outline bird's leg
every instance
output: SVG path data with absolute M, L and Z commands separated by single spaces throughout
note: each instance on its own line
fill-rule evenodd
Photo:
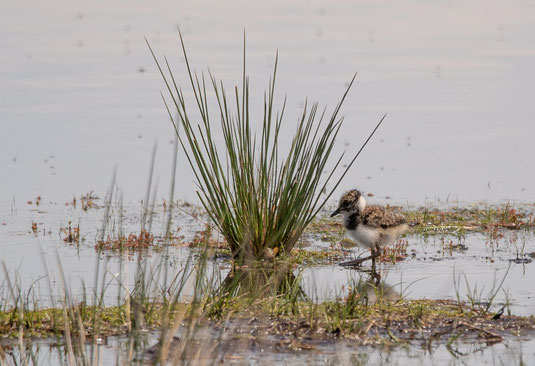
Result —
M 380 252 L 381 251 L 376 248 L 372 248 L 371 250 L 372 264 L 372 270 L 375 271 L 376 265 L 375 267 L 376 262 L 376 258 L 379 254 Z
M 349 261 L 341 263 L 340 262 L 340 266 L 344 266 L 353 267 L 359 266 L 364 262 L 372 258 L 371 254 L 370 256 L 359 258 Z
M 381 252 L 381 248 L 377 247 L 376 246 L 373 250 L 372 248 L 372 261 L 371 276 L 377 281 L 379 281 L 381 277 L 379 273 L 377 272 L 376 267 L 376 258 L 380 256 Z
M 349 266 L 347 267 L 359 266 L 364 262 L 368 260 L 372 259 L 372 265 L 374 268 L 375 264 L 375 258 L 380 255 L 380 251 L 373 249 L 372 250 L 371 255 L 366 257 L 360 258 L 355 259 L 355 260 L 344 262 L 339 265 L 344 266 Z
M 375 270 L 374 269 L 370 275 L 373 282 L 376 288 L 380 286 L 381 274 Z

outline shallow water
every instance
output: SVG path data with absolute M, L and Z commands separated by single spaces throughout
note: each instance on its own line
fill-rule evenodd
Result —
M 383 280 L 403 296 L 412 299 L 458 299 L 468 302 L 470 296 L 485 304 L 495 292 L 492 309 L 498 310 L 507 303 L 511 303 L 509 309 L 515 315 L 535 315 L 535 292 L 530 279 L 533 274 L 533 263 L 521 264 L 514 263 L 521 241 L 526 240 L 527 244 L 524 250 L 528 253 L 535 249 L 532 232 L 522 233 L 524 237 L 511 244 L 505 239 L 491 245 L 483 234 L 470 234 L 462 243 L 467 246 L 466 250 L 450 252 L 448 248 L 450 242 L 458 243 L 458 238 L 449 236 L 432 238 L 425 240 L 419 237 L 407 237 L 409 258 L 395 264 L 384 264 L 380 267 Z M 342 289 L 352 279 L 356 281 L 368 278 L 359 271 L 348 270 L 335 265 L 307 269 L 304 277 L 313 279 L 312 286 L 319 298 L 331 296 Z M 499 287 L 503 279 L 503 287 Z
M 440 235 L 425 237 L 420 235 L 408 236 L 407 258 L 394 264 L 385 262 L 378 267 L 383 280 L 402 296 L 412 299 L 459 299 L 469 302 L 469 297 L 484 303 L 496 292 L 491 309 L 497 310 L 507 303 L 507 310 L 516 315 L 535 315 L 535 290 L 531 283 L 535 264 L 530 257 L 535 251 L 535 240 L 533 231 L 517 230 L 506 230 L 501 238 L 492 240 L 487 234 L 474 233 L 464 236 Z M 67 285 L 81 298 L 84 286 L 89 294 L 95 286 L 95 272 L 97 268 L 109 284 L 104 294 L 108 305 L 116 304 L 121 281 L 128 279 L 128 286 L 134 285 L 139 254 L 122 255 L 106 252 L 99 257 L 94 247 L 101 225 L 104 209 L 94 208 L 84 212 L 81 208 L 43 202 L 39 207 L 27 204 L 20 209 L 7 214 L 7 219 L 0 227 L 0 241 L 6 249 L 2 256 L 12 280 L 17 280 L 21 289 L 25 291 L 33 286 L 40 301 L 47 303 L 49 296 L 48 277 L 52 280 L 53 292 L 59 294 L 61 283 L 58 261 L 67 277 Z M 334 263 L 329 265 L 306 267 L 302 274 L 304 292 L 322 301 L 344 296 L 343 290 L 352 282 L 367 281 L 369 276 L 363 272 L 344 268 Z M 181 210 L 195 210 L 191 208 L 179 208 L 173 218 L 172 231 L 191 239 L 204 225 Z M 185 266 L 189 258 L 197 252 L 179 245 L 170 247 L 168 253 L 169 272 L 172 276 Z M 123 212 L 123 229 L 126 234 L 139 232 L 141 205 L 129 205 Z M 70 220 L 73 226 L 80 222 L 81 243 L 77 245 L 65 243 L 59 229 L 68 226 Z M 165 251 L 152 251 L 148 252 L 147 269 L 151 273 L 158 273 Z M 209 263 L 208 274 L 214 273 L 222 278 L 229 272 L 228 260 L 222 258 Z M 163 230 L 163 207 L 157 207 L 153 222 L 153 232 L 157 237 Z M 317 241 L 309 249 L 328 250 L 328 244 Z M 361 253 L 358 248 L 347 251 L 348 259 Z M 112 213 L 111 223 L 117 228 L 118 213 Z M 39 224 L 36 235 L 31 230 L 31 222 Z M 523 259 L 527 263 L 515 263 L 516 258 Z M 44 257 L 47 268 L 42 264 Z
M 101 236 L 104 208 L 93 208 L 83 212 L 80 202 L 76 208 L 65 203 L 51 203 L 43 202 L 38 206 L 27 204 L 20 209 L 5 213 L 6 219 L 0 226 L 0 241 L 4 249 L 0 262 L 5 263 L 12 283 L 16 283 L 18 287 L 24 291 L 33 290 L 40 307 L 51 306 L 51 289 L 55 297 L 59 298 L 63 287 L 61 272 L 66 274 L 66 286 L 74 297 L 80 300 L 85 297 L 92 300 L 95 288 L 99 295 L 103 288 L 101 283 L 106 283 L 104 300 L 107 305 L 116 305 L 118 294 L 124 283 L 131 287 L 135 282 L 136 271 L 143 269 L 151 276 L 164 275 L 162 258 L 167 252 L 163 249 L 140 253 L 132 252 L 120 254 L 116 252 L 104 251 L 99 255 L 94 245 Z M 131 205 L 123 209 L 122 223 L 120 224 L 118 208 L 112 209 L 110 224 L 105 235 L 117 236 L 121 224 L 126 236 L 131 233 L 139 234 L 142 208 L 136 205 Z M 175 273 L 185 266 L 192 253 L 189 249 L 180 246 L 170 249 L 167 262 L 170 273 Z M 177 230 L 190 239 L 195 231 L 201 229 L 197 221 L 182 213 L 176 212 L 173 219 L 180 222 L 180 226 L 174 225 L 172 231 Z M 81 240 L 78 244 L 64 242 L 66 235 L 61 230 L 68 227 L 70 220 L 72 228 L 79 224 Z M 155 215 L 151 230 L 156 236 L 163 231 L 163 214 Z M 3 290 L 7 292 L 5 277 L 3 273 L 0 277 Z M 155 249 L 163 248 L 159 243 L 160 238 L 155 237 Z M 33 233 L 31 226 L 34 221 L 37 225 L 37 233 Z M 7 297 L 3 297 L 4 301 L 9 301 Z M 98 279 L 94 277 L 98 271 Z M 207 272 L 212 273 L 209 268 Z
M 98 293 L 105 282 L 104 303 L 111 306 L 117 303 L 119 291 L 124 295 L 124 283 L 132 288 L 137 267 L 137 256 L 104 255 L 98 260 L 94 245 L 105 209 L 93 208 L 87 211 L 60 203 L 41 202 L 40 206 L 26 204 L 17 210 L 4 212 L 6 219 L 0 227 L 0 242 L 10 249 L 4 251 L 2 257 L 12 280 L 24 291 L 32 289 L 29 307 L 34 302 L 43 307 L 52 305 L 48 282 L 50 278 L 54 297 L 58 300 L 62 286 L 56 251 L 65 274 L 70 293 L 77 301 L 82 299 L 84 290 L 90 304 L 96 287 Z M 396 293 L 409 299 L 458 299 L 469 302 L 469 295 L 484 308 L 490 297 L 496 292 L 489 309 L 496 312 L 505 305 L 505 314 L 535 315 L 535 291 L 532 285 L 534 263 L 516 264 L 510 259 L 523 258 L 535 251 L 533 231 L 506 231 L 503 238 L 492 240 L 483 234 L 468 234 L 463 239 L 452 235 L 424 237 L 418 235 L 406 237 L 408 258 L 395 264 L 385 263 L 378 265 L 384 282 Z M 223 346 L 213 358 L 232 363 L 250 362 L 260 364 L 266 361 L 293 364 L 306 362 L 314 364 L 350 364 L 356 362 L 372 365 L 379 364 L 452 364 L 475 363 L 479 364 L 531 362 L 535 360 L 532 336 L 524 339 L 508 338 L 504 344 L 490 345 L 457 341 L 451 349 L 437 343 L 431 351 L 416 346 L 385 349 L 363 346 L 356 347 L 350 340 L 317 341 L 298 351 L 291 350 L 291 341 L 285 338 L 265 340 L 255 347 L 247 346 L 231 352 Z M 334 299 L 345 295 L 345 289 L 356 282 L 369 280 L 366 273 L 346 269 L 334 263 L 330 265 L 308 267 L 302 274 L 302 287 L 307 295 L 319 301 Z M 120 337 L 109 337 L 99 347 L 99 355 L 104 363 L 126 358 L 127 340 Z M 57 365 L 62 351 L 46 341 L 32 345 L 32 350 L 38 354 L 38 365 Z M 169 279 L 179 272 L 193 253 L 188 247 L 169 247 Z M 180 233 L 189 238 L 203 226 L 182 211 L 176 211 L 174 218 L 173 230 L 180 224 Z M 124 208 L 123 229 L 126 233 L 139 231 L 141 206 L 132 204 Z M 80 224 L 81 236 L 86 240 L 76 246 L 65 243 L 58 231 L 70 221 Z M 229 265 L 224 258 L 209 263 L 208 274 L 215 273 L 223 278 L 228 271 Z M 151 251 L 147 263 L 152 274 L 157 273 L 163 252 Z M 153 232 L 157 235 L 163 226 L 163 208 L 158 206 L 153 221 Z M 155 344 L 157 334 L 147 337 L 145 347 L 136 346 L 136 353 Z M 199 342 L 215 342 L 212 338 L 217 332 L 207 329 Z M 2 298 L 10 302 L 5 280 L 2 274 Z M 327 243 L 313 242 L 311 249 L 326 249 Z M 38 234 L 31 233 L 31 222 L 38 223 Z M 97 262 L 100 275 L 97 287 L 94 279 Z M 191 296 L 192 284 L 186 286 L 185 299 Z M 111 221 L 117 226 L 117 212 L 114 208 Z M 234 332 L 228 328 L 225 334 L 232 339 Z M 42 257 L 47 264 L 48 271 L 42 266 Z M 359 253 L 353 249 L 351 256 Z M 180 209 L 195 210 L 191 207 Z

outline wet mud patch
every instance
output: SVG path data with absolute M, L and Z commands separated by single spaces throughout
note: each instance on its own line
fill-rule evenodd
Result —
M 409 345 L 430 350 L 445 346 L 452 353 L 458 352 L 458 344 L 477 343 L 485 347 L 519 337 L 530 339 L 535 335 L 535 319 L 511 316 L 502 316 L 469 310 L 456 302 L 420 300 L 416 301 L 388 302 L 369 308 L 365 317 L 356 317 L 345 321 L 339 326 L 317 319 L 313 320 L 287 316 L 275 317 L 255 316 L 230 318 L 223 322 L 207 321 L 196 323 L 194 330 L 187 323 L 181 327 L 170 342 L 165 352 L 169 360 L 212 361 L 234 361 L 243 362 L 250 359 L 260 360 L 264 358 L 283 360 L 297 355 L 302 360 L 312 357 L 335 356 L 340 345 L 347 346 L 366 352 L 375 347 L 382 349 L 398 345 Z M 144 361 L 152 362 L 157 359 L 160 351 L 160 344 L 156 344 L 143 354 Z

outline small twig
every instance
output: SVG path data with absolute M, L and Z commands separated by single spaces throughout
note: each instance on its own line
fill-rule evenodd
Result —
M 368 325 L 364 331 L 366 335 L 367 335 L 371 328 L 371 327 L 375 325 L 375 320 L 372 320 Z
M 503 341 L 504 339 L 504 337 L 498 334 L 480 327 L 466 323 L 462 322 L 460 322 L 459 321 L 458 326 L 465 326 L 468 328 L 482 332 L 487 334 L 493 337 L 493 338 L 497 338 Z
M 394 342 L 400 343 L 400 339 L 398 338 L 394 335 L 393 334 L 389 328 L 386 328 L 386 331 L 391 338 Z

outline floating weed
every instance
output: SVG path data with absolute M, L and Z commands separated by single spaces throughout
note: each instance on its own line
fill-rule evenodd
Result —
M 103 250 L 118 251 L 129 250 L 131 251 L 148 249 L 152 247 L 154 248 L 154 236 L 149 232 L 144 229 L 142 229 L 138 235 L 132 233 L 127 236 L 122 235 L 112 236 L 108 235 L 106 239 L 97 241 L 95 248 L 97 250 Z
M 306 228 L 305 234 L 313 237 L 325 242 L 336 243 L 340 242 L 344 238 L 346 231 L 342 224 L 338 220 L 334 220 L 328 217 L 321 217 L 313 220 L 310 225 Z
M 346 256 L 345 252 L 339 249 L 318 250 L 300 249 L 293 249 L 290 256 L 292 261 L 297 264 L 302 265 L 310 265 L 331 264 L 335 262 L 338 262 Z
M 41 198 L 42 200 L 41 196 L 37 196 L 34 203 L 32 200 L 28 200 L 27 203 L 29 205 L 31 205 L 35 203 L 36 206 L 39 206 L 41 203 Z
M 91 191 L 87 193 L 80 196 L 80 200 L 91 201 L 99 200 L 100 198 L 93 192 L 95 191 Z
M 405 239 L 399 239 L 395 244 L 389 247 L 384 248 L 379 258 L 379 261 L 382 262 L 396 263 L 397 262 L 402 261 L 407 258 L 407 253 L 408 241 Z
M 159 243 L 163 245 L 179 246 L 183 244 L 185 236 L 180 234 L 181 230 L 182 230 L 181 227 L 177 227 L 174 231 L 169 230 L 169 231 L 166 236 L 155 236 L 155 240 Z
M 457 243 L 454 243 L 454 241 L 450 239 L 451 240 L 447 240 L 445 239 L 447 238 L 443 237 L 441 238 L 441 242 L 442 254 L 452 256 L 454 252 L 464 252 L 468 250 L 468 246 L 463 242 L 465 238 L 459 238 Z
M 71 202 L 66 202 L 65 205 L 66 206 L 72 205 L 74 209 L 75 208 L 76 208 L 77 203 L 77 199 L 74 195 L 73 198 Z
M 489 224 L 484 230 L 484 231 L 487 236 L 487 244 L 488 244 L 492 245 L 497 243 L 500 239 L 504 238 L 504 235 L 502 227 L 498 225 L 494 224 Z
M 82 194 L 77 200 L 76 196 L 73 196 L 73 198 L 70 202 L 66 202 L 64 206 L 73 206 L 76 210 L 79 201 L 81 206 L 80 206 L 83 211 L 88 211 L 89 209 L 96 208 L 100 208 L 100 206 L 96 203 L 100 198 L 92 191 L 89 192 L 85 194 Z
M 98 206 L 92 200 L 84 201 L 81 200 L 81 207 L 83 211 L 87 211 L 91 208 L 95 208 Z
M 80 228 L 79 223 L 76 227 L 72 227 L 71 221 L 68 222 L 68 226 L 67 228 L 63 227 L 60 229 L 60 233 L 64 236 L 63 241 L 70 244 L 79 244 L 80 242 Z
M 95 201 L 99 199 L 99 197 L 95 195 L 94 195 L 93 191 L 81 196 L 80 199 L 81 207 L 83 211 L 87 211 L 92 208 L 98 208 L 98 206 Z
M 193 247 L 205 246 L 205 247 L 221 249 L 230 249 L 229 245 L 224 241 L 215 239 L 213 235 L 213 227 L 206 223 L 204 229 L 196 233 L 194 237 L 188 244 L 188 246 Z
M 443 233 L 445 232 L 458 234 L 468 231 L 474 231 L 483 232 L 487 231 L 496 232 L 501 229 L 510 229 L 531 228 L 535 227 L 535 221 L 533 218 L 533 213 L 526 208 L 520 209 L 506 206 L 504 207 L 466 208 L 457 207 L 446 210 L 442 210 L 423 208 L 408 210 L 407 209 L 403 212 L 411 226 L 411 232 L 424 234 Z

